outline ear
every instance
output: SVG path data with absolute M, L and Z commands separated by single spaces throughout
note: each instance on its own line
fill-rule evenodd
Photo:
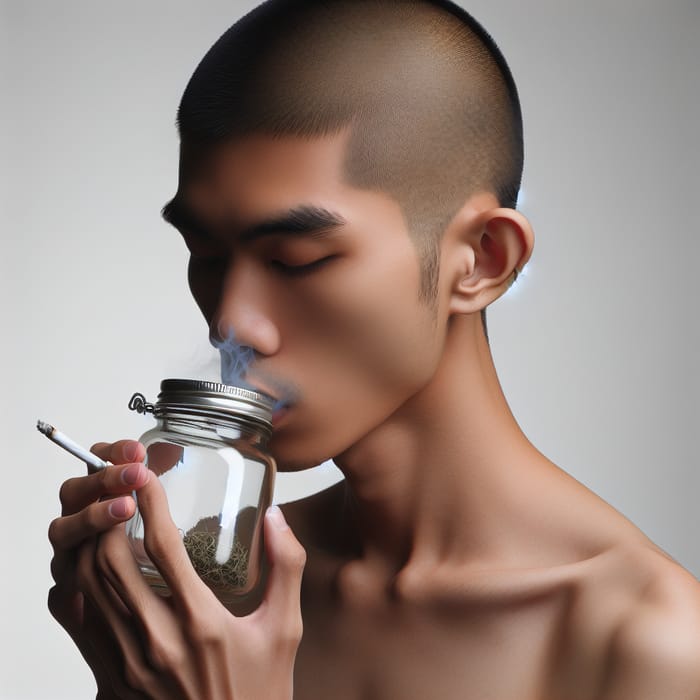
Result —
M 534 234 L 530 223 L 520 212 L 506 208 L 492 208 L 480 211 L 467 209 L 464 218 L 456 221 L 458 229 L 453 241 L 449 265 L 453 270 L 449 312 L 453 314 L 467 314 L 482 310 L 505 293 L 531 256 L 534 243 Z

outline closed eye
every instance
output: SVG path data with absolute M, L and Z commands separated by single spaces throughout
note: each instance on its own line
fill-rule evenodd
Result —
M 270 265 L 281 273 L 288 276 L 302 276 L 313 273 L 338 256 L 330 255 L 311 262 L 299 265 L 292 265 L 279 260 L 271 260 Z

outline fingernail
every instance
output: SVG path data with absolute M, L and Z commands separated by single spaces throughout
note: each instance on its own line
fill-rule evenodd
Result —
M 121 519 L 127 516 L 127 507 L 126 500 L 122 498 L 111 500 L 108 510 L 111 516 L 117 519 Z
M 121 475 L 121 479 L 124 484 L 131 485 L 135 484 L 139 477 L 141 467 L 141 463 L 136 463 L 122 470 Z
M 289 529 L 289 527 L 280 508 L 276 504 L 268 508 L 266 515 L 271 521 L 274 526 L 279 530 L 283 531 Z
M 123 450 L 124 455 L 127 460 L 132 461 L 136 458 L 138 450 L 138 446 L 136 442 L 131 442 L 124 445 Z

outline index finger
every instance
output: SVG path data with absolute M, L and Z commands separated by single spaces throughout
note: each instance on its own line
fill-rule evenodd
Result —
M 104 460 L 116 465 L 144 461 L 146 454 L 145 447 L 138 441 L 126 439 L 112 443 L 102 442 L 95 443 L 90 449 L 91 452 Z
M 129 494 L 140 489 L 148 479 L 149 473 L 146 467 L 141 463 L 135 463 L 130 465 L 110 465 L 105 468 L 86 476 L 69 478 L 60 486 L 59 497 L 62 508 L 62 516 L 73 514 L 94 502 L 107 497 Z

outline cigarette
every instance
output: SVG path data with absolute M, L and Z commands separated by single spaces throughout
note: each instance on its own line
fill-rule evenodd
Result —
M 98 470 L 112 464 L 104 461 L 78 444 L 63 433 L 57 430 L 54 426 L 39 420 L 37 423 L 37 429 L 52 441 L 90 466 Z

